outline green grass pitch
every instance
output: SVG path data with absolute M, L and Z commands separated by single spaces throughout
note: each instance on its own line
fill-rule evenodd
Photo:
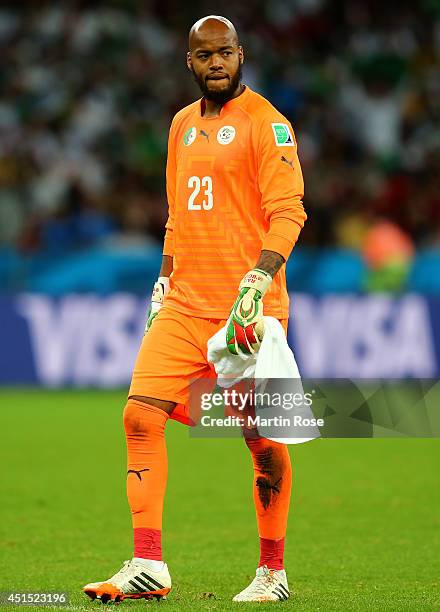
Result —
M 436 439 L 412 439 L 320 440 L 291 448 L 294 470 L 294 491 L 286 547 L 286 565 L 293 598 L 281 604 L 232 604 L 231 597 L 246 586 L 254 573 L 258 558 L 257 535 L 251 495 L 251 460 L 242 439 L 190 439 L 187 428 L 171 421 L 168 427 L 169 479 L 164 520 L 164 554 L 171 570 L 174 588 L 166 602 L 124 602 L 119 610 L 169 609 L 173 610 L 286 609 L 320 611 L 440 610 L 440 441 Z M 88 600 L 80 591 L 85 582 L 108 578 L 133 552 L 129 512 L 125 497 L 125 445 L 120 418 L 126 395 L 122 392 L 75 391 L 1 390 L 2 423 L 1 591 L 67 591 L 71 595 L 68 610 L 92 610 L 102 606 Z M 24 610 L 13 606 L 5 606 L 4 610 Z

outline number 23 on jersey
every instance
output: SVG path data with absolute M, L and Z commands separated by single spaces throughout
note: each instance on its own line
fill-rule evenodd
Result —
M 192 190 L 188 199 L 188 210 L 209 210 L 213 208 L 212 178 L 209 176 L 205 176 L 201 178 L 197 176 L 191 176 L 188 180 L 188 188 Z M 202 202 L 200 203 L 196 202 L 196 198 L 200 202 L 198 195 L 201 194 Z

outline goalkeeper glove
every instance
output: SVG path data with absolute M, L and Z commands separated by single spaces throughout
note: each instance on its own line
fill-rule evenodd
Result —
M 259 348 L 264 332 L 263 307 L 262 299 L 269 286 L 272 281 L 272 277 L 265 271 L 255 268 L 246 274 L 240 283 L 239 288 L 239 294 L 232 308 L 227 324 L 227 346 L 230 353 L 237 355 L 241 353 L 250 354 L 255 353 Z
M 169 277 L 159 277 L 157 281 L 154 285 L 151 299 L 151 303 L 149 311 L 145 328 L 145 334 L 148 331 L 154 319 L 157 315 L 159 311 L 163 304 L 164 297 L 166 296 L 169 291 L 170 287 Z

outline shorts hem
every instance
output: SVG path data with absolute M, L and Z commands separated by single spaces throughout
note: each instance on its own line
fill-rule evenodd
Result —
M 185 404 L 187 400 L 186 398 L 178 395 L 167 394 L 167 398 L 156 397 L 155 395 L 148 394 L 144 392 L 134 391 L 130 388 L 129 393 L 128 391 L 127 399 L 134 395 L 145 397 L 150 397 L 154 399 L 157 399 L 161 401 L 169 401 L 173 402 L 177 404 Z

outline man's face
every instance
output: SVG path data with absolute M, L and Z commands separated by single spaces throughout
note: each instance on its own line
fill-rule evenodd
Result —
M 230 32 L 221 28 L 217 30 L 210 28 L 198 32 L 193 39 L 190 52 L 188 52 L 187 61 L 188 67 L 192 72 L 205 98 L 218 103 L 224 103 L 231 98 L 237 89 L 241 79 L 241 65 L 243 61 L 243 51 Z

